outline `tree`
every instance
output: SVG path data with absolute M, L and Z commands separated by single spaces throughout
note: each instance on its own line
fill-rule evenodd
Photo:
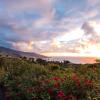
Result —
M 69 64 L 71 62 L 67 60 L 68 61 L 64 61 L 64 64 Z
M 33 63 L 35 62 L 35 59 L 33 58 L 29 58 L 29 61 Z
M 39 58 L 35 61 L 40 64 L 46 65 L 47 62 L 45 62 L 47 61 L 40 58 Z
M 100 59 L 96 59 L 96 62 L 99 63 L 100 63 Z

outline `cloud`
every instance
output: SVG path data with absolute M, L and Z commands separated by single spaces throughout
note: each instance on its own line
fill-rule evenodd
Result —
M 99 2 L 100 4 L 100 1 L 98 0 L 87 0 L 88 4 L 93 6 L 94 5 L 98 4 Z
M 92 51 L 89 49 L 94 47 L 97 50 L 99 50 L 100 40 L 100 32 L 99 34 L 100 28 L 100 23 L 98 23 L 100 20 L 99 8 L 100 8 L 99 0 L 81 0 L 83 1 L 75 0 L 5 0 L 1 0 L 0 7 L 0 36 L 0 44 L 6 46 L 7 46 L 23 51 L 33 51 L 41 53 L 42 52 L 57 52 L 76 53 L 78 54 L 82 52 L 87 52 Z
M 86 36 L 89 35 L 92 37 L 90 38 L 94 38 L 99 37 L 98 32 L 98 28 L 100 28 L 100 24 L 99 26 L 98 23 L 95 21 L 87 21 L 89 22 L 85 22 L 82 26 L 83 31 L 84 30 Z
M 91 35 L 95 34 L 93 27 L 91 26 L 89 22 L 87 22 L 83 24 L 82 28 L 87 36 L 87 34 L 93 34 Z
M 95 22 L 89 21 L 91 22 L 84 23 L 82 27 L 82 29 L 83 29 L 85 33 L 83 37 L 80 41 L 79 43 L 85 48 L 80 48 L 80 52 L 89 53 L 92 55 L 94 52 L 94 54 L 98 53 L 100 53 L 99 51 L 100 49 L 100 35 L 98 35 L 94 28 L 96 27 L 93 27 L 94 23 L 97 25 Z M 99 55 L 100 54 L 98 54 L 98 55 Z
M 47 50 L 49 51 L 45 53 L 51 52 L 52 53 L 56 51 L 60 53 L 64 52 L 65 54 L 65 52 L 68 53 L 76 53 L 81 55 L 85 55 L 85 54 L 93 56 L 99 56 L 99 54 L 95 54 L 97 53 L 95 52 L 100 53 L 99 51 L 100 49 L 100 36 L 98 36 L 98 34 L 94 31 L 93 22 L 89 21 L 91 22 L 86 22 L 83 24 L 80 32 L 82 32 L 83 29 L 84 31 L 84 33 L 79 39 L 67 41 L 63 42 L 65 41 L 58 42 L 54 42 L 55 45 L 51 45 L 54 46 Z
M 6 0 L 3 0 L 2 3 L 3 4 L 8 7 L 10 7 L 8 8 L 12 11 L 16 10 L 14 11 L 18 10 L 19 11 L 31 10 L 34 9 L 41 9 L 45 10 L 49 9 L 50 7 L 51 9 L 52 3 L 54 0 L 46 0 L 48 1 L 42 0 L 33 0 L 35 1 L 31 0 L 27 1 L 28 0 L 8 0 L 10 1 Z M 47 9 L 44 9 L 46 6 Z M 47 8 L 47 7 L 48 7 L 49 8 Z

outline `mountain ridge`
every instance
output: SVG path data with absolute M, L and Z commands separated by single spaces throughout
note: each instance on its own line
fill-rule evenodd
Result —
M 32 52 L 25 52 L 16 50 L 9 48 L 5 48 L 7 47 L 0 46 L 0 53 L 1 55 L 5 55 L 6 56 L 7 55 L 13 57 L 21 57 L 34 58 L 47 58 L 47 57 L 40 54 L 39 54 Z

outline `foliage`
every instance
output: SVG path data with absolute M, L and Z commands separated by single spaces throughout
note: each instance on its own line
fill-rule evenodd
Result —
M 35 62 L 34 59 L 26 59 L 25 57 L 20 58 L 2 57 L 1 55 L 0 60 L 0 84 L 3 84 L 6 89 L 5 91 L 5 95 L 7 99 L 8 100 L 100 100 L 100 64 L 87 64 L 83 65 L 79 64 L 72 64 L 68 62 L 64 63 L 52 62 L 47 62 L 43 60 L 39 59 Z

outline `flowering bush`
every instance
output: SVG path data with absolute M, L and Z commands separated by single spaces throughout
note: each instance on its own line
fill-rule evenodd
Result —
M 9 59 L 11 60 L 7 59 L 7 63 L 3 65 L 5 67 L 1 69 L 0 70 L 0 83 L 2 79 L 3 84 L 5 87 L 5 95 L 7 99 L 8 100 L 100 100 L 100 71 L 99 64 L 95 65 L 79 65 L 76 67 L 72 67 L 75 66 L 74 64 L 70 65 L 69 64 L 67 68 L 66 65 L 63 67 L 58 64 L 53 64 L 43 65 L 34 63 L 30 63 L 30 62 L 18 59 L 13 61 L 13 60 Z M 57 65 L 55 66 L 50 66 L 52 65 Z

